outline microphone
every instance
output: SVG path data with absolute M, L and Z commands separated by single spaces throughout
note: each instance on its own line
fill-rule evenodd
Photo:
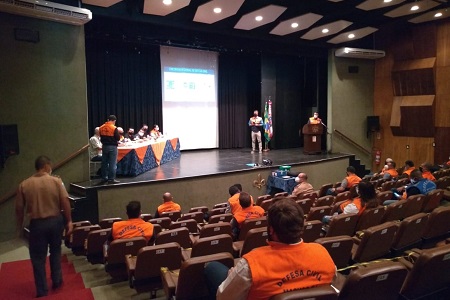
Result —
M 320 122 L 327 130 L 327 126 L 321 121 Z

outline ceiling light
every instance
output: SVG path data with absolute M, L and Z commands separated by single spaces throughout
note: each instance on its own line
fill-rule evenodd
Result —
M 392 0 L 385 0 L 382 2 L 387 3 L 392 2 Z
M 413 11 L 420 9 L 419 8 L 419 6 L 417 5 L 413 5 L 415 6 L 412 6 L 410 10 Z
M 443 14 L 440 12 L 437 13 L 433 16 L 437 18 L 442 16 Z
M 349 40 L 350 39 L 352 39 L 356 36 L 355 35 L 351 33 L 351 34 L 348 35 Z
M 293 28 L 297 28 L 299 25 L 299 24 L 294 22 L 294 23 L 291 24 L 292 29 Z
M 255 19 L 256 21 L 260 21 L 264 18 L 261 16 L 256 16 Z
M 172 4 L 172 0 L 163 0 L 163 4 L 167 5 L 171 5 Z
M 323 30 L 322 28 L 322 33 L 324 33 L 324 34 L 329 32 L 329 29 L 325 28 Z
M 349 53 L 350 51 L 350 49 L 346 47 L 345 46 L 344 51 L 345 53 Z
M 219 14 L 217 13 L 221 13 L 222 9 L 219 7 L 217 7 L 213 9 L 214 13 Z

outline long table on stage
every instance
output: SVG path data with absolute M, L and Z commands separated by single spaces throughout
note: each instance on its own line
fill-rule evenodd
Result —
M 177 158 L 180 157 L 180 144 L 178 138 L 174 138 L 170 139 L 164 139 L 156 141 L 152 141 L 134 142 L 118 147 L 117 168 L 116 174 L 124 176 L 136 176 L 148 171 L 153 168 Z

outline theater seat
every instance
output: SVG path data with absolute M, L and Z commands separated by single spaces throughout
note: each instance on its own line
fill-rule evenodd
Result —
M 219 214 L 211 216 L 208 221 L 208 224 L 218 223 L 221 222 L 225 222 L 230 223 L 233 217 L 233 215 L 229 213 L 225 214 Z
M 212 216 L 223 214 L 227 213 L 226 212 L 226 209 L 228 208 L 225 207 L 217 207 L 219 208 L 214 208 L 209 211 L 209 215 L 211 219 Z
M 180 227 L 180 228 L 169 230 L 163 231 L 159 233 L 156 237 L 155 241 L 155 245 L 165 244 L 167 243 L 176 242 L 183 248 L 190 248 L 191 246 L 191 241 L 189 235 L 189 230 L 185 227 Z
M 221 234 L 227 234 L 231 236 L 232 236 L 232 232 L 230 223 L 222 222 L 221 223 L 205 224 L 201 229 L 199 233 L 199 235 L 190 235 L 191 240 L 192 244 L 198 239 L 201 238 L 209 237 Z
M 88 261 L 92 264 L 104 264 L 103 249 L 104 245 L 107 240 L 111 230 L 110 228 L 107 229 L 103 229 L 91 231 L 88 234 L 86 242 L 86 256 Z
M 163 230 L 164 229 L 169 229 L 170 227 L 171 222 L 172 222 L 170 218 L 168 217 L 163 217 L 159 218 L 154 218 L 147 221 L 153 224 L 157 224 L 161 226 Z
M 221 253 L 217 254 L 195 257 L 183 262 L 179 271 L 177 270 L 170 272 L 164 269 L 161 270 L 161 274 L 163 283 L 164 291 L 167 299 L 187 300 L 198 299 L 209 299 L 213 297 L 213 295 L 209 295 L 208 287 L 205 281 L 204 271 L 204 267 L 207 262 L 214 261 L 221 262 L 229 268 L 234 267 L 234 261 L 233 256 L 229 253 Z
M 381 220 L 383 216 L 385 210 L 385 206 L 379 206 L 375 208 L 365 209 L 359 218 L 356 227 L 355 231 L 360 231 L 368 228 L 374 226 L 381 224 Z
M 227 253 L 233 254 L 233 244 L 232 237 L 227 234 L 219 234 L 221 235 L 210 236 L 212 237 L 200 238 L 195 241 L 191 248 L 183 249 L 182 252 L 182 260 L 185 261 L 190 258 L 208 255 L 224 252 L 229 252 Z
M 317 193 L 317 197 L 319 198 L 325 196 L 326 196 L 326 194 L 328 190 L 329 189 L 333 187 L 333 184 L 332 183 L 329 183 L 322 185 L 318 192 Z
M 320 206 L 318 207 L 311 207 L 311 208 L 307 216 L 306 217 L 305 221 L 319 220 L 321 221 L 325 215 L 330 215 L 331 213 L 331 207 L 329 206 Z
M 115 218 L 108 218 L 102 219 L 99 223 L 99 225 L 101 228 L 102 229 L 112 228 L 112 224 L 115 222 L 120 221 L 122 221 L 122 218 L 118 217 L 113 217 Z
M 418 194 L 420 195 L 415 195 L 411 196 L 406 199 L 404 215 L 403 217 L 405 218 L 419 213 L 422 211 L 422 208 L 426 202 L 426 201 L 428 197 L 427 195 Z
M 148 213 L 144 213 L 146 214 L 142 214 L 140 215 L 141 219 L 142 219 L 146 222 L 147 222 L 153 218 L 152 214 Z
M 241 257 L 255 248 L 267 245 L 267 241 L 268 235 L 266 227 L 259 227 L 261 228 L 256 228 L 249 230 L 244 241 L 239 241 L 233 242 L 233 256 L 236 258 Z
M 73 222 L 73 230 L 74 230 L 79 227 L 90 226 L 92 225 L 90 221 L 86 220 L 83 221 Z M 72 244 L 71 243 L 71 239 L 72 235 L 67 235 L 65 231 L 65 229 L 63 233 L 63 234 L 65 246 L 69 248 L 71 248 Z
M 199 207 L 194 207 L 190 208 L 189 213 L 196 212 L 202 212 L 204 214 L 208 212 L 208 207 L 206 206 L 197 206 Z
M 204 214 L 202 211 L 198 211 L 196 212 L 190 212 L 182 215 L 178 220 L 179 221 L 189 220 L 192 219 L 196 221 L 196 223 L 203 223 L 204 221 Z
M 258 196 L 257 199 L 256 203 L 254 204 L 260 206 L 262 202 L 262 201 L 267 200 L 272 198 L 273 197 L 269 194 L 265 194 L 267 195 Z
M 170 230 L 182 227 L 186 227 L 192 235 L 198 233 L 197 221 L 196 223 L 195 219 L 188 219 L 186 220 L 179 221 L 175 222 L 172 222 L 169 227 Z
M 325 285 L 309 288 L 288 292 L 276 295 L 271 297 L 270 300 L 328 300 L 333 300 L 338 299 L 338 295 L 336 290 L 329 284 Z
M 444 190 L 440 189 L 436 189 L 427 194 L 428 198 L 422 209 L 422 211 L 428 213 L 432 212 L 435 208 L 439 207 L 444 194 Z
M 402 220 L 404 217 L 406 200 L 398 200 L 396 202 L 386 206 L 384 214 L 381 220 L 381 223 L 392 221 Z
M 420 213 L 404 219 L 400 224 L 392 245 L 392 251 L 394 255 L 400 254 L 406 250 L 415 247 L 419 246 L 421 243 L 421 238 L 428 219 L 428 214 Z
M 223 208 L 227 208 L 229 204 L 227 203 L 229 202 L 222 202 L 224 203 L 220 203 L 214 204 L 214 205 L 212 209 Z
M 310 198 L 303 198 L 305 199 L 296 200 L 296 203 L 299 204 L 303 211 L 303 212 L 305 215 L 309 213 L 310 209 L 312 206 L 315 200 Z
M 246 238 L 247 232 L 254 228 L 267 227 L 267 219 L 265 216 L 259 218 L 249 219 L 245 220 L 241 227 L 239 234 L 238 241 L 242 241 Z
M 422 239 L 422 248 L 428 248 L 433 247 L 438 242 L 448 237 L 450 233 L 450 207 L 441 206 L 433 210 L 433 212 L 429 214 L 429 217 L 423 232 Z
M 386 200 L 390 200 L 394 199 L 394 197 L 392 191 L 385 191 L 377 193 L 376 197 L 379 205 L 382 205 Z
M 70 238 L 71 249 L 73 254 L 78 256 L 79 255 L 86 255 L 85 246 L 86 240 L 90 231 L 99 230 L 101 229 L 99 225 L 89 225 L 91 226 L 86 226 L 74 228 L 72 234 Z
M 349 200 L 350 198 L 350 191 L 345 191 L 340 193 L 335 196 L 333 204 L 337 202 L 343 201 L 345 200 Z
M 353 240 L 350 236 L 342 235 L 343 236 L 338 236 L 319 238 L 313 242 L 318 243 L 325 247 L 333 260 L 335 264 L 338 269 L 342 268 L 347 267 L 350 261 L 352 253 Z
M 415 249 L 408 255 L 409 260 L 401 257 L 400 262 L 402 263 L 410 270 L 405 280 L 400 293 L 405 299 L 449 299 L 450 291 L 449 292 L 450 282 L 450 244 L 442 246 L 423 250 Z M 446 289 L 445 296 L 437 296 L 438 292 L 441 292 Z
M 356 226 L 359 216 L 358 214 L 339 214 L 341 215 L 334 216 L 331 220 L 325 235 L 325 237 L 338 236 L 345 235 L 350 236 L 354 236 Z
M 169 212 L 164 212 L 160 214 L 160 217 L 169 217 L 173 223 L 174 222 L 177 221 L 181 216 L 181 211 L 167 211 Z
M 311 221 L 305 221 L 302 232 L 302 236 L 301 236 L 304 242 L 312 242 L 321 237 L 323 223 L 319 220 L 315 220 Z
M 315 207 L 326 206 L 330 206 L 334 203 L 335 199 L 335 196 L 329 195 L 328 195 L 316 199 L 313 205 Z

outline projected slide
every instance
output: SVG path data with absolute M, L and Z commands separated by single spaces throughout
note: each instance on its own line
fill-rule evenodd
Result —
M 214 52 L 164 46 L 160 47 L 163 105 L 163 118 L 162 131 L 169 137 L 179 137 L 181 150 L 196 149 L 207 149 L 218 148 L 218 115 L 217 92 L 218 53 Z

